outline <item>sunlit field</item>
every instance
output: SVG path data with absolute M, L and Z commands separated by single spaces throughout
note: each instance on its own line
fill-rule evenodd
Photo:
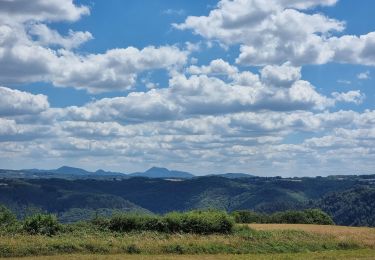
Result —
M 375 228 L 361 227 L 332 226 L 322 225 L 293 224 L 249 224 L 250 227 L 256 230 L 270 231 L 271 230 L 296 230 L 325 235 L 332 236 L 336 239 L 343 241 L 348 241 L 357 242 L 370 247 L 375 248 Z

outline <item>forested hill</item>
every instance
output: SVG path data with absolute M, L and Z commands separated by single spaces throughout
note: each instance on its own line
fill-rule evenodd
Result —
M 105 214 L 109 214 L 116 210 L 136 211 L 162 213 L 173 211 L 181 211 L 199 208 L 216 208 L 230 211 L 242 209 L 249 209 L 262 212 L 271 212 L 292 209 L 314 208 L 318 207 L 323 209 L 332 215 L 337 224 L 362 225 L 375 226 L 374 213 L 375 176 L 338 176 L 310 178 L 264 178 L 260 177 L 232 179 L 214 176 L 196 178 L 176 181 L 177 180 L 154 179 L 141 177 L 119 180 L 74 180 L 52 179 L 0 179 L 0 202 L 17 211 L 19 215 L 25 214 L 31 208 L 56 213 L 65 221 L 88 218 L 97 212 Z

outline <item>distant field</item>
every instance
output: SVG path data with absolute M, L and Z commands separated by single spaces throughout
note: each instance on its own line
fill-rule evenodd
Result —
M 295 230 L 324 235 L 332 236 L 336 239 L 343 241 L 348 241 L 357 242 L 365 245 L 371 248 L 375 248 L 375 228 L 359 227 L 334 226 L 318 225 L 296 224 L 250 224 L 249 226 L 254 229 L 263 231 L 280 230 Z

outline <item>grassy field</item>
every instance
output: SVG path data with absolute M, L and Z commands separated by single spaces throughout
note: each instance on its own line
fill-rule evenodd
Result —
M 322 235 L 331 236 L 340 241 L 351 241 L 355 243 L 358 243 L 367 247 L 375 249 L 375 228 L 359 227 L 334 226 L 318 225 L 295 224 L 250 224 L 249 226 L 254 229 L 260 231 L 291 230 L 302 231 L 310 233 L 318 234 Z
M 0 257 L 27 257 L 25 259 L 122 259 L 159 259 L 196 259 L 199 255 L 199 259 L 301 259 L 375 259 L 375 229 L 328 226 L 304 225 L 267 225 L 250 225 L 251 229 L 239 226 L 233 234 L 223 235 L 166 234 L 154 232 L 118 233 L 78 230 L 51 237 L 46 236 L 16 235 L 4 235 L 0 237 Z

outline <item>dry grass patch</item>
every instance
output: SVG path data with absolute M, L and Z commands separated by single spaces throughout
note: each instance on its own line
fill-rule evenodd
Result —
M 274 230 L 296 230 L 314 233 L 324 235 L 329 235 L 341 241 L 350 241 L 359 243 L 364 245 L 367 247 L 375 248 L 375 228 L 361 227 L 332 226 L 324 225 L 293 224 L 249 224 L 250 227 L 259 230 L 267 231 Z

